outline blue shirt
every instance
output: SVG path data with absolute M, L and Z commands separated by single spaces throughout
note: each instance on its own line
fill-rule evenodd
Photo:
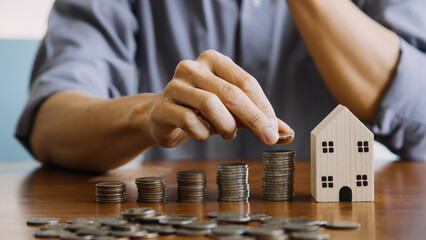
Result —
M 296 140 L 286 148 L 296 149 L 298 157 L 308 157 L 310 149 L 310 132 L 337 104 L 325 86 L 294 23 L 284 0 L 144 0 L 137 1 L 110 0 L 64 0 L 55 2 L 48 23 L 48 30 L 39 50 L 32 75 L 30 97 L 16 129 L 16 135 L 23 144 L 30 149 L 29 139 L 34 118 L 40 104 L 53 93 L 68 89 L 79 90 L 97 97 L 112 98 L 146 92 L 161 92 L 172 77 L 176 66 L 183 59 L 195 60 L 199 54 L 208 49 L 214 49 L 230 57 L 239 65 L 257 79 L 275 109 L 277 116 L 287 122 L 296 132 Z M 383 143 L 394 152 L 408 159 L 425 159 L 426 152 L 426 2 L 422 0 L 359 0 L 354 2 L 360 9 L 381 24 L 397 33 L 401 40 L 401 58 L 394 78 L 377 111 L 375 120 L 371 127 L 377 139 Z M 190 141 L 171 150 L 155 146 L 147 152 L 147 158 L 259 158 L 267 147 L 246 130 L 239 130 L 237 139 L 225 142 L 218 136 L 213 136 L 203 142 Z

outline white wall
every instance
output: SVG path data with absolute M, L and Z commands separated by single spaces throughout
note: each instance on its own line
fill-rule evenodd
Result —
M 47 22 L 49 13 L 54 1 L 55 0 L 0 0 L 0 39 L 41 39 L 45 34 L 47 27 Z

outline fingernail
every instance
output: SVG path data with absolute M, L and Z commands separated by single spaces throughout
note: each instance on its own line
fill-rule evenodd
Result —
M 278 131 L 277 131 L 270 127 L 269 127 L 265 129 L 264 136 L 267 143 L 273 145 L 271 144 L 275 144 L 278 140 L 279 136 Z
M 278 131 L 278 123 L 276 118 L 274 116 L 273 118 L 269 118 L 270 121 L 272 125 L 276 130 L 277 133 Z

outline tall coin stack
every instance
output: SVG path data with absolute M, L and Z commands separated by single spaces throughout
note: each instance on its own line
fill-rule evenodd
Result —
M 279 201 L 286 201 L 294 199 L 294 182 L 295 160 L 295 156 L 296 152 L 287 150 L 272 150 L 268 151 L 265 151 L 263 155 L 263 167 L 262 190 L 262 200 Z
M 162 203 L 166 202 L 167 196 L 167 188 L 164 177 L 141 177 L 135 179 L 135 182 L 137 186 L 138 192 L 137 202 L 150 203 Z
M 96 184 L 96 201 L 99 203 L 117 203 L 126 202 L 127 198 L 126 197 L 126 187 L 125 183 L 119 182 L 102 182 L 104 183 L 100 183 Z
M 206 171 L 178 171 L 177 174 L 177 202 L 202 202 L 206 201 L 207 192 L 206 191 L 207 180 L 206 179 Z
M 241 163 L 225 163 L 221 164 L 216 164 L 217 176 L 216 180 L 218 188 L 218 192 L 217 201 L 247 201 L 249 197 L 248 171 L 248 164 Z

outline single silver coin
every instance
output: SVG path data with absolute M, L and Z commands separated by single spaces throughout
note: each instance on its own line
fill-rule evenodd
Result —
M 347 221 L 330 221 L 332 222 L 327 222 L 324 226 L 328 228 L 345 229 L 350 229 L 357 228 L 361 227 L 361 224 L 357 222 Z
M 246 232 L 246 228 L 244 226 L 238 225 L 219 225 L 219 226 L 213 229 L 212 230 L 212 235 L 215 236 L 226 236 L 237 235 L 241 235 L 245 233 Z
M 183 225 L 182 226 L 183 228 L 190 229 L 198 229 L 203 230 L 210 229 L 214 228 L 218 226 L 216 222 L 208 221 L 197 221 L 199 222 L 194 222 Z
M 187 224 L 192 222 L 192 220 L 184 218 L 171 217 L 167 217 L 167 218 L 160 219 L 158 222 L 161 224 L 170 225 L 182 225 Z
M 288 231 L 316 231 L 320 228 L 318 226 L 314 225 L 309 225 L 297 223 L 288 223 L 283 225 L 283 228 Z
M 295 232 L 291 233 L 291 238 L 295 239 L 306 240 L 324 240 L 329 238 L 331 236 L 327 233 L 315 232 Z
M 177 235 L 186 236 L 203 236 L 209 234 L 210 234 L 211 230 L 207 229 L 186 229 L 182 228 L 184 229 L 178 229 L 176 232 Z
M 291 218 L 290 220 L 289 218 L 289 223 L 297 223 L 309 225 L 319 225 L 323 222 L 321 220 L 309 218 Z
M 164 235 L 167 234 L 174 234 L 177 230 L 177 229 L 169 225 L 150 224 L 149 224 L 145 224 L 147 225 L 141 225 L 141 229 L 151 232 L 157 232 Z
M 243 236 L 240 235 L 236 236 L 224 236 L 216 238 L 219 240 L 256 240 L 256 238 L 255 237 L 247 236 Z
M 59 236 L 60 239 L 63 240 L 92 240 L 96 237 L 88 235 L 86 236 L 78 236 L 77 234 L 69 232 L 61 232 Z
M 124 224 L 128 222 L 120 215 L 113 215 L 111 216 L 106 216 L 96 219 L 95 223 L 108 226 L 109 225 L 115 225 Z
M 58 238 L 61 231 L 65 231 L 63 230 L 55 230 L 52 229 L 48 230 L 39 230 L 35 232 L 34 236 L 38 238 Z
M 79 218 L 71 218 L 67 220 L 66 219 L 66 223 L 73 224 L 94 224 L 96 220 L 96 218 L 90 217 L 83 217 Z
M 282 235 L 284 234 L 284 230 L 282 229 L 271 229 L 259 227 L 255 227 L 251 228 L 247 228 L 247 234 L 255 236 L 264 237 L 270 237 Z
M 139 230 L 137 231 L 110 231 L 109 234 L 116 237 L 124 237 L 135 238 L 144 237 L 148 232 L 144 230 Z
M 60 218 L 54 217 L 41 217 L 39 218 L 31 218 L 27 220 L 27 224 L 33 226 L 38 226 L 46 224 L 59 224 L 60 222 Z
M 224 215 L 226 216 L 221 216 L 216 219 L 221 222 L 238 223 L 246 223 L 250 221 L 252 219 L 247 215 Z
M 279 224 L 285 224 L 290 222 L 290 218 L 280 217 L 272 217 L 272 218 L 261 220 L 263 223 L 269 223 L 274 224 L 272 223 Z
M 148 232 L 149 233 L 145 233 L 147 234 L 145 235 L 141 238 L 146 239 L 156 238 L 160 235 L 156 232 Z
M 257 221 L 264 221 L 271 218 L 271 216 L 266 214 L 260 213 L 254 213 L 252 214 L 248 214 L 248 215 L 250 218 L 250 220 Z
M 146 207 L 147 208 L 135 208 L 129 209 L 122 211 L 122 214 L 124 218 L 132 218 L 148 216 L 156 214 L 155 213 L 155 209 Z
M 77 235 L 82 236 L 90 235 L 95 236 L 105 236 L 109 234 L 109 231 L 106 229 L 99 228 L 93 229 L 87 228 L 85 229 L 80 229 L 75 232 Z
M 60 223 L 58 224 L 46 224 L 41 226 L 40 229 L 41 230 L 64 230 L 70 225 L 66 223 Z

